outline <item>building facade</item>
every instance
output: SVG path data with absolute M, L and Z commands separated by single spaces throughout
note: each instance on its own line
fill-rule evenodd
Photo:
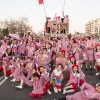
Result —
M 85 28 L 85 33 L 88 34 L 95 34 L 100 35 L 100 18 L 97 18 L 99 19 L 88 21 L 90 22 L 86 23 Z

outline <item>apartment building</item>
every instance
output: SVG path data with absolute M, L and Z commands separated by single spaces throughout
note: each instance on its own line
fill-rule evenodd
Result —
M 88 21 L 90 22 L 86 23 L 85 28 L 85 33 L 88 34 L 95 34 L 100 35 L 100 18 L 97 18 L 99 19 Z

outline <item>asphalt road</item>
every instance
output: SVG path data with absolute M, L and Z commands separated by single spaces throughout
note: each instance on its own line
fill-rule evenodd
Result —
M 12 79 L 10 77 L 9 79 L 5 81 L 1 86 L 0 84 L 0 100 L 54 100 L 56 97 L 56 99 L 59 98 L 66 96 L 61 93 L 63 92 L 59 93 L 54 93 L 52 87 L 51 88 L 52 94 L 50 95 L 48 94 L 43 96 L 43 98 L 41 99 L 34 98 L 34 99 L 30 97 L 30 94 L 32 90 L 32 87 L 29 87 L 26 85 L 25 84 L 23 90 L 16 89 L 15 86 L 20 84 L 19 83 L 19 82 L 14 83 L 9 81 Z M 89 71 L 84 71 L 85 67 L 83 65 L 82 69 L 85 74 L 86 81 L 94 86 L 99 82 L 100 82 L 100 75 L 96 76 L 95 75 L 96 72 L 94 68 L 92 71 L 88 70 Z M 62 83 L 63 85 L 64 86 L 67 82 L 67 78 L 66 80 L 67 73 L 65 72 L 64 74 L 65 78 Z M 4 73 L 0 72 L 0 76 L 4 75 L 2 74 Z M 1 79 L 0 82 L 2 81 Z M 67 93 L 66 95 L 68 95 Z

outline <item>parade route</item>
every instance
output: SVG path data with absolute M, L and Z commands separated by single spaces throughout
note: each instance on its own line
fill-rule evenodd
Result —
M 19 85 L 19 82 L 14 83 L 10 81 L 12 78 L 7 79 L 9 80 L 3 81 L 0 80 L 0 100 L 52 100 L 56 98 L 60 98 L 65 96 L 69 94 L 67 94 L 63 95 L 61 91 L 61 93 L 54 93 L 52 87 L 51 89 L 52 93 L 50 96 L 49 94 L 42 96 L 44 97 L 40 99 L 34 98 L 34 99 L 30 97 L 30 94 L 32 90 L 32 87 L 28 87 L 27 85 L 24 85 L 24 88 L 21 90 L 15 88 L 16 85 Z M 95 75 L 96 72 L 94 68 L 92 71 L 88 70 L 89 71 L 84 71 L 84 67 L 83 65 L 82 69 L 85 75 L 85 78 L 88 83 L 94 86 L 97 85 L 95 84 L 100 82 L 100 75 L 96 76 Z M 67 82 L 66 77 L 65 78 L 62 83 L 63 83 L 63 87 Z M 66 72 L 65 71 L 64 76 L 66 76 Z M 0 73 L 1 76 L 2 74 L 3 73 Z M 0 78 L 1 80 L 1 77 Z

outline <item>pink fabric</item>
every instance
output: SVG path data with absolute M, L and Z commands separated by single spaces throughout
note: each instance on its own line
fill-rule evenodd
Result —
M 72 83 L 80 85 L 80 77 L 77 77 L 72 74 L 70 74 L 70 79 L 69 79 L 67 84 L 65 85 L 68 86 L 72 84 Z
M 47 28 L 48 27 L 50 27 L 51 20 L 48 20 Z
M 6 45 L 4 43 L 0 48 L 0 59 L 1 59 L 3 55 L 5 50 L 6 50 Z
M 84 90 L 85 93 L 82 94 L 81 92 L 78 92 L 72 95 L 70 95 L 66 96 L 66 99 L 71 100 L 74 98 L 76 100 L 88 100 L 92 99 L 90 100 L 95 99 L 100 100 L 100 93 L 95 94 L 96 92 L 93 86 L 89 85 L 88 83 L 84 83 L 80 88 L 82 89 L 80 90 Z M 87 88 L 86 90 L 83 89 Z
M 67 58 L 68 56 L 67 44 L 66 42 L 67 42 L 64 37 L 62 40 L 62 50 L 65 50 L 66 51 L 65 55 L 66 55 Z
M 98 39 L 92 39 L 92 40 L 93 47 L 97 47 L 95 46 L 99 43 Z
M 66 59 L 64 58 L 59 58 L 57 59 L 56 60 L 56 66 L 55 66 L 56 68 L 58 63 L 64 64 L 63 65 L 64 68 L 66 64 Z
M 60 18 L 59 20 L 57 17 L 57 23 L 61 23 L 62 22 Z
M 86 51 L 87 49 L 87 54 L 88 58 L 90 61 L 93 60 L 94 53 L 93 48 L 92 50 L 93 45 L 91 40 L 88 40 L 86 44 L 86 49 L 87 47 Z
M 35 81 L 34 79 L 33 88 L 34 88 L 32 92 L 34 94 L 43 94 L 43 93 L 42 80 Z
M 23 69 L 17 68 L 16 68 L 14 72 L 14 78 L 18 79 L 18 80 L 22 79 L 25 80 L 25 77 L 23 73 Z
M 69 23 L 69 18 L 65 17 L 64 18 L 64 23 Z
M 95 62 L 96 60 L 95 65 L 99 65 L 100 67 L 99 63 L 100 64 L 98 61 L 99 58 L 100 60 L 100 50 L 99 52 L 95 52 Z
M 44 66 L 48 72 L 49 70 L 50 72 L 50 67 L 46 65 L 49 64 L 51 60 L 49 55 L 47 54 L 44 55 L 43 53 L 39 58 L 38 65 L 40 66 Z
M 27 63 L 25 67 L 25 72 L 28 73 L 26 74 L 31 73 L 31 71 L 32 71 L 34 67 L 32 61 L 31 63 Z
M 18 47 L 18 53 L 21 54 L 25 54 L 25 50 L 26 48 L 25 44 L 20 44 Z
M 51 75 L 52 79 L 56 79 L 54 80 L 55 82 L 56 87 L 57 86 L 61 86 L 61 83 L 58 83 L 57 80 L 58 80 L 62 81 L 63 75 L 62 73 L 58 76 L 57 77 L 53 71 Z
M 43 73 L 45 74 L 41 74 L 41 79 L 43 80 L 43 88 L 45 88 L 45 84 L 44 83 L 48 83 L 50 80 L 49 73 L 47 72 Z
M 30 47 L 29 45 L 28 50 L 28 57 L 33 58 L 33 54 L 35 50 L 35 47 Z

